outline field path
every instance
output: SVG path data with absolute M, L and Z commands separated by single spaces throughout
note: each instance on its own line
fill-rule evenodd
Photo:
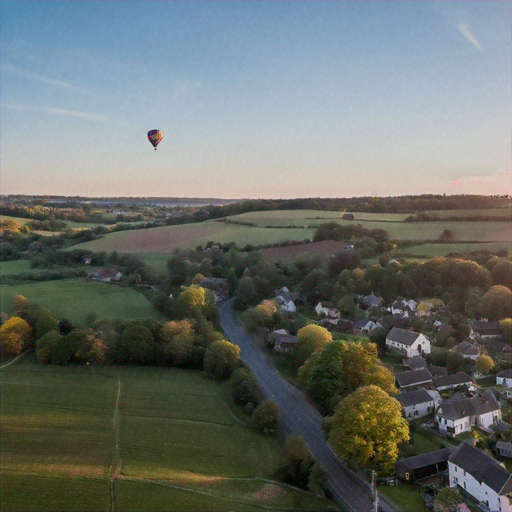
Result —
M 119 476 L 122 462 L 119 453 L 119 408 L 121 392 L 121 380 L 119 376 L 117 376 L 118 386 L 113 421 L 114 440 L 113 447 L 113 453 L 109 486 L 110 502 L 110 512 L 114 512 L 116 509 L 116 503 L 115 480 Z
M 28 353 L 33 351 L 35 349 L 30 349 L 20 354 L 14 359 L 9 362 L 4 364 L 0 366 L 0 369 L 2 369 L 8 366 L 16 361 Z
M 220 306 L 221 325 L 228 339 L 241 348 L 241 356 L 257 377 L 265 395 L 276 400 L 280 406 L 282 427 L 286 435 L 297 434 L 303 436 L 313 455 L 324 467 L 329 475 L 329 486 L 336 502 L 340 504 L 345 511 L 370 512 L 374 508 L 369 484 L 364 478 L 350 470 L 339 458 L 325 440 L 322 428 L 323 418 L 311 404 L 304 394 L 284 379 L 270 363 L 259 340 L 246 331 L 232 306 L 232 299 Z M 398 508 L 382 497 L 378 499 L 384 510 L 395 512 Z

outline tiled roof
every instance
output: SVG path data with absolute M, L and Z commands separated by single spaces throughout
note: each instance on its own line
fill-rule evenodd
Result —
M 470 474 L 480 483 L 484 483 L 500 495 L 504 495 L 511 492 L 511 474 L 496 461 L 488 455 L 467 443 L 461 443 L 449 457 L 449 461 Z
M 432 376 L 428 370 L 422 367 L 421 369 L 406 371 L 397 374 L 396 379 L 400 387 L 404 387 L 424 383 L 432 381 Z
M 458 420 L 464 418 L 472 416 L 478 416 L 490 412 L 499 410 L 500 406 L 491 391 L 485 391 L 485 392 L 474 397 L 460 400 L 446 400 L 441 403 L 437 412 L 441 416 L 454 420 Z
M 407 345 L 411 346 L 416 340 L 420 334 L 416 332 L 406 330 L 394 327 L 388 334 L 386 338 L 387 340 L 394 341 Z
M 426 390 L 422 388 L 420 390 L 403 393 L 395 397 L 404 407 L 410 406 L 433 401 L 433 399 L 430 395 Z
M 395 465 L 396 472 L 399 472 L 399 470 L 410 471 L 428 466 L 434 464 L 447 461 L 456 448 L 453 447 L 448 447 L 435 451 L 419 455 L 398 460 Z
M 434 378 L 434 383 L 435 387 L 441 387 L 449 385 L 454 385 L 469 384 L 472 380 L 470 376 L 463 372 L 456 372 L 455 374 L 443 376 L 438 377 Z

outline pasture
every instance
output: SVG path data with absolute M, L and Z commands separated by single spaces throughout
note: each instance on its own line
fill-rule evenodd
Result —
M 99 318 L 144 319 L 148 318 L 158 320 L 163 319 L 162 315 L 147 301 L 143 295 L 131 288 L 110 284 L 79 279 L 40 282 L 8 286 L 2 286 L 0 290 L 2 310 L 9 313 L 13 296 L 20 294 L 24 296 L 32 302 L 37 303 L 49 309 L 52 315 L 56 318 L 67 317 L 72 323 L 81 324 L 84 320 L 88 313 L 95 312 Z
M 345 243 L 340 241 L 324 240 L 323 241 L 272 248 L 261 250 L 261 252 L 266 259 L 271 263 L 282 262 L 290 262 L 297 256 L 301 254 L 308 254 L 314 257 L 316 256 L 324 258 L 327 258 L 343 250 L 345 246 Z
M 445 256 L 452 253 L 466 254 L 473 251 L 478 251 L 487 250 L 495 253 L 496 252 L 503 249 L 508 250 L 510 253 L 512 249 L 512 242 L 484 242 L 482 243 L 427 243 L 413 246 L 403 249 L 404 253 L 430 257 Z M 388 254 L 392 256 L 393 252 Z
M 258 434 L 237 418 L 226 395 L 226 383 L 218 383 L 204 377 L 202 373 L 171 368 L 119 367 L 54 367 L 35 364 L 31 355 L 1 370 L 2 426 L 1 451 L 2 456 L 1 511 L 82 511 L 118 510 L 122 511 L 325 510 L 330 502 L 269 480 L 278 462 L 282 443 L 279 439 Z M 115 473 L 115 485 L 111 494 L 110 481 Z
M 15 260 L 13 261 L 2 261 L 0 264 L 0 274 L 2 277 L 16 275 L 22 272 L 30 271 L 30 260 Z

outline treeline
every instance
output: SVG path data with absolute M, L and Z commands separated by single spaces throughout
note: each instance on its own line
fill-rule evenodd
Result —
M 509 216 L 476 215 L 468 215 L 462 216 L 458 215 L 450 216 L 438 216 L 425 213 L 420 213 L 406 217 L 403 221 L 411 223 L 418 222 L 471 222 L 480 221 L 491 222 L 495 221 L 502 222 L 511 222 L 512 218 Z

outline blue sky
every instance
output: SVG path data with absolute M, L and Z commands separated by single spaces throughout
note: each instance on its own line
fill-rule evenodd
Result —
M 511 194 L 511 3 L 505 0 L 473 1 L 380 0 L 132 1 L 115 0 L 55 1 L 0 0 L 1 193 L 103 196 L 152 196 L 254 198 L 382 196 L 429 193 Z M 152 128 L 164 130 L 164 139 L 154 152 L 145 135 Z

